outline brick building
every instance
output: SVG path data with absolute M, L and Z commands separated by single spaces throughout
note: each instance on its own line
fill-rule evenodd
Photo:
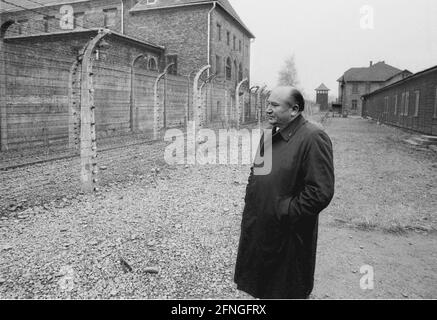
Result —
M 78 0 L 72 1 L 56 0 L 16 0 L 1 2 L 0 21 L 2 28 L 0 43 L 1 73 L 7 75 L 0 80 L 0 133 L 2 150 L 27 146 L 60 144 L 71 143 L 73 136 L 74 110 L 69 103 L 70 97 L 68 72 L 84 44 L 97 34 L 98 28 L 110 29 L 112 34 L 107 40 L 111 45 L 105 57 L 96 63 L 96 124 L 99 137 L 135 131 L 150 132 L 153 126 L 154 80 L 169 62 L 176 63 L 159 87 L 161 111 L 160 126 L 165 128 L 179 125 L 193 119 L 193 82 L 186 77 L 209 63 L 217 76 L 214 83 L 205 86 L 202 95 L 205 121 L 233 121 L 236 113 L 236 83 L 246 77 L 250 78 L 250 45 L 253 35 L 244 24 L 227 0 L 214 1 L 172 0 Z M 242 113 L 251 115 L 246 95 L 240 102 Z M 100 55 L 100 50 L 96 50 L 96 60 Z M 143 59 L 135 59 L 139 55 L 145 55 Z
M 250 42 L 254 37 L 227 0 L 212 1 L 212 0 L 99 0 L 88 1 L 84 0 L 68 1 L 40 0 L 36 2 L 30 2 L 23 0 L 13 1 L 14 5 L 4 4 L 1 21 L 13 20 L 17 22 L 8 29 L 8 35 L 23 35 L 45 33 L 51 33 L 59 31 L 101 28 L 106 28 L 140 40 L 157 44 L 165 47 L 165 57 L 159 62 L 160 68 L 170 62 L 175 62 L 177 67 L 172 69 L 172 73 L 187 74 L 207 64 L 211 64 L 214 72 L 235 86 L 235 82 L 246 77 L 250 78 Z M 30 8 L 27 10 L 20 10 L 20 7 Z M 71 22 L 67 17 L 72 14 Z M 71 11 L 65 6 L 71 6 Z M 44 7 L 35 3 L 42 3 Z
M 369 67 L 359 68 L 352 68 L 346 71 L 343 76 L 338 79 L 339 85 L 338 103 L 342 105 L 343 109 L 349 113 L 349 114 L 362 115 L 362 103 L 361 96 L 367 94 L 383 87 L 389 84 L 400 80 L 412 74 L 409 70 L 401 70 L 389 65 L 383 61 L 373 64 L 371 61 Z
M 437 135 L 437 66 L 436 66 L 415 74 L 370 93 L 363 96 L 363 115 L 370 117 L 384 123 L 408 129 L 430 135 Z

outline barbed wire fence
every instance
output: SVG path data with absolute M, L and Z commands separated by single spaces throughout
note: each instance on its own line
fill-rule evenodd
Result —
M 194 68 L 189 75 L 172 75 L 166 67 L 161 73 L 150 68 L 150 55 L 133 46 L 128 48 L 108 30 L 88 30 L 83 32 L 46 37 L 29 37 L 7 33 L 8 25 L 2 25 L 0 82 L 1 98 L 1 131 L 0 174 L 2 179 L 0 209 L 3 213 L 9 209 L 17 209 L 33 205 L 42 205 L 51 199 L 67 200 L 77 192 L 89 193 L 99 191 L 101 185 L 105 186 L 116 181 L 128 180 L 138 174 L 148 176 L 147 172 L 138 173 L 127 165 L 131 159 L 140 156 L 147 157 L 136 148 L 128 152 L 119 148 L 161 141 L 165 130 L 176 127 L 185 128 L 188 122 L 195 120 L 198 112 L 203 126 L 229 128 L 251 120 L 256 121 L 256 114 L 258 100 L 251 100 L 246 89 L 237 104 L 235 83 L 212 76 L 199 78 L 200 101 L 195 100 L 193 88 L 194 75 L 201 70 Z M 149 162 L 163 164 L 163 159 L 148 157 Z

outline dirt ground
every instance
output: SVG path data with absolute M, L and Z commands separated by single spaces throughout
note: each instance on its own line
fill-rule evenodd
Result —
M 2 211 L 0 226 L 0 298 L 61 299 L 240 299 L 248 296 L 237 291 L 232 281 L 239 236 L 244 194 L 249 172 L 249 166 L 167 166 L 163 160 L 164 142 L 104 152 L 98 157 L 104 169 L 101 173 L 101 192 L 95 196 L 78 194 L 77 165 L 76 160 L 63 160 L 2 172 L 2 199 L 9 209 Z M 436 155 L 429 150 L 417 150 L 401 141 L 408 133 L 361 119 L 337 119 L 328 119 L 325 126 L 334 143 L 336 175 L 336 194 L 329 208 L 321 213 L 314 299 L 410 299 L 437 298 L 437 242 L 436 223 Z M 372 266 L 374 273 L 374 289 L 364 290 L 360 286 L 360 268 L 365 265 Z

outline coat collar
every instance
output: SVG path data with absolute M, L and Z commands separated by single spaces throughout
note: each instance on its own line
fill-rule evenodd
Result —
M 278 131 L 279 132 L 274 133 L 274 135 L 280 134 L 283 139 L 288 142 L 292 136 L 296 133 L 299 128 L 307 122 L 307 121 L 303 116 L 301 113 L 297 118 L 292 121 L 283 129 Z M 274 131 L 277 128 L 273 128 Z

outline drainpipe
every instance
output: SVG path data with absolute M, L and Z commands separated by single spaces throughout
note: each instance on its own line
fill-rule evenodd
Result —
M 213 6 L 211 9 L 208 13 L 208 34 L 207 57 L 207 65 L 211 65 L 210 61 L 211 43 L 211 16 L 213 11 L 215 10 L 217 2 L 215 1 L 213 2 Z M 208 78 L 210 74 L 210 72 L 209 68 L 207 72 Z
M 123 0 L 119 0 L 121 1 L 121 34 L 124 34 L 124 4 Z

